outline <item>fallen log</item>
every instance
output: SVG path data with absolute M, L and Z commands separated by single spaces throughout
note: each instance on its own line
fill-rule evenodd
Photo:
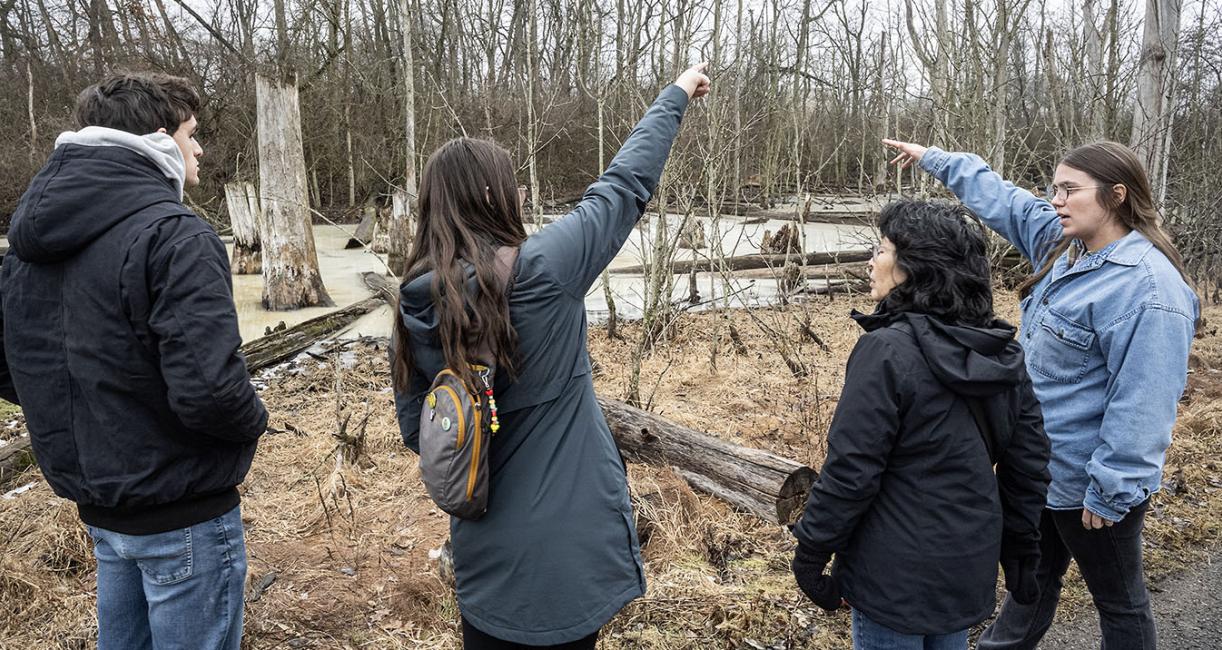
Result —
M 854 262 L 850 263 L 801 267 L 804 279 L 838 279 L 848 277 L 866 277 L 868 273 L 868 267 L 865 263 Z M 776 279 L 782 277 L 784 273 L 784 266 L 770 268 L 752 269 L 736 272 L 735 279 Z
M 863 224 L 868 225 L 876 223 L 879 215 L 879 210 L 861 209 L 857 210 L 849 209 L 822 209 L 814 208 L 804 214 L 800 205 L 780 208 L 770 208 L 745 211 L 744 217 L 774 221 L 791 221 L 809 223 L 851 224 Z
M 0 448 L 0 486 L 4 485 L 14 477 L 35 464 L 35 460 L 31 446 L 30 439 L 26 437 L 9 443 Z
M 757 253 L 726 258 L 722 260 L 703 259 L 695 260 L 679 260 L 674 262 L 671 270 L 673 274 L 689 273 L 694 269 L 699 273 L 721 268 L 723 264 L 728 271 L 768 268 L 782 268 L 789 260 L 795 260 L 805 265 L 837 264 L 868 261 L 872 255 L 870 251 L 809 252 L 805 255 L 791 254 L 761 254 Z M 647 265 L 634 265 L 609 270 L 613 274 L 644 274 L 648 269 Z
M 618 401 L 599 398 L 599 402 L 617 444 L 627 460 L 640 463 L 672 466 L 694 489 L 716 497 L 770 522 L 785 524 L 795 521 L 800 514 L 816 474 L 813 469 L 765 451 L 737 445 L 691 429 Z
M 287 329 L 260 338 L 243 345 L 241 349 L 246 358 L 248 369 L 252 374 L 257 370 L 284 361 L 307 349 L 319 340 L 329 337 L 341 331 L 361 317 L 387 303 L 389 296 L 393 296 L 393 289 L 390 281 L 377 273 L 364 273 L 363 278 L 374 295 L 342 309 L 311 319 Z

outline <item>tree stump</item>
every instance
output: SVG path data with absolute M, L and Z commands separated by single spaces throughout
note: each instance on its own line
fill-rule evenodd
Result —
M 261 274 L 261 242 L 259 234 L 261 218 L 258 195 L 253 185 L 249 183 L 226 183 L 224 189 L 234 240 L 231 264 L 231 271 L 234 275 Z
M 390 217 L 387 230 L 388 240 L 388 252 L 389 256 L 388 265 L 392 273 L 399 277 L 403 277 L 405 273 L 404 263 L 409 253 L 413 236 L 413 227 L 411 209 L 411 198 L 406 191 L 400 190 L 393 193 Z
M 264 280 L 263 305 L 270 310 L 290 310 L 308 306 L 330 306 L 334 304 L 326 291 L 319 271 L 309 208 L 306 170 L 303 151 L 298 91 L 295 81 L 283 81 L 256 74 L 256 91 L 260 193 L 263 222 L 261 237 L 263 251 L 262 268 Z
M 359 248 L 370 245 L 373 241 L 375 235 L 376 225 L 377 209 L 375 205 L 370 204 L 363 208 L 363 216 L 354 234 L 345 245 L 345 249 Z
M 684 249 L 699 250 L 707 247 L 706 236 L 705 231 L 701 223 L 695 219 L 691 219 L 687 223 L 680 234 L 679 247 Z
M 766 230 L 760 245 L 760 252 L 766 254 L 801 253 L 799 233 L 795 224 L 784 224 L 774 235 Z

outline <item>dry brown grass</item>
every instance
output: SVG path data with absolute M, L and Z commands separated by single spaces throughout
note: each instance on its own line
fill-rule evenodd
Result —
M 441 547 L 448 533 L 447 519 L 433 507 L 419 483 L 414 456 L 403 449 L 395 425 L 384 350 L 363 347 L 341 364 L 339 356 L 282 370 L 262 393 L 272 412 L 271 425 L 285 432 L 265 436 L 242 492 L 250 565 L 248 595 L 276 575 L 257 601 L 247 603 L 246 648 L 458 648 L 457 606 L 428 551 Z M 848 648 L 847 615 L 825 616 L 799 595 L 787 568 L 792 545 L 788 533 L 694 492 L 668 468 L 632 466 L 630 479 L 640 515 L 649 591 L 606 626 L 600 649 L 772 648 Z M 818 467 L 825 450 L 824 436 L 843 378 L 843 367 L 858 332 L 847 311 L 870 307 L 862 298 L 837 297 L 780 309 L 685 316 L 643 365 L 641 396 L 665 417 L 737 442 L 764 448 Z M 54 497 L 34 470 L 12 484 L 36 483 L 33 488 L 0 506 L 0 648 L 89 647 L 93 633 L 94 567 L 88 540 L 71 504 Z M 1194 371 L 1167 466 L 1183 489 L 1159 493 L 1147 529 L 1149 572 L 1157 579 L 1199 558 L 1218 542 L 1222 491 L 1222 355 L 1222 338 L 1215 332 L 1198 341 Z M 603 395 L 623 397 L 636 327 L 623 325 L 628 341 L 608 341 L 600 329 L 590 332 L 598 388 Z M 347 434 L 355 433 L 368 413 L 364 449 L 358 456 L 334 436 L 347 417 Z M 806 374 L 796 377 L 777 352 L 777 336 L 788 337 Z M 1087 603 L 1080 581 L 1071 580 L 1061 611 L 1069 617 Z M 1015 321 L 1018 311 L 1011 293 L 998 296 L 1002 314 Z M 807 318 L 828 349 L 802 337 L 801 325 Z M 739 354 L 728 334 L 732 324 L 747 350 Z M 1222 308 L 1207 309 L 1209 320 L 1222 323 Z

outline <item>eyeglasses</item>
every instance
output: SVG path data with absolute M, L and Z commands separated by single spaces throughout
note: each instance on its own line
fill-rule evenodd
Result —
M 1059 200 L 1067 200 L 1070 195 L 1077 190 L 1104 187 L 1100 185 L 1081 186 L 1054 185 L 1049 186 L 1046 191 L 1046 197 L 1048 201 Z

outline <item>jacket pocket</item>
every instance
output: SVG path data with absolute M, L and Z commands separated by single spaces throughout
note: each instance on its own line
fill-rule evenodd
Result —
M 1060 383 L 1074 384 L 1080 382 L 1086 371 L 1095 341 L 1096 335 L 1091 329 L 1061 315 L 1055 311 L 1049 310 L 1035 332 L 1034 339 L 1027 348 L 1027 352 L 1031 357 L 1030 366 L 1041 375 Z

